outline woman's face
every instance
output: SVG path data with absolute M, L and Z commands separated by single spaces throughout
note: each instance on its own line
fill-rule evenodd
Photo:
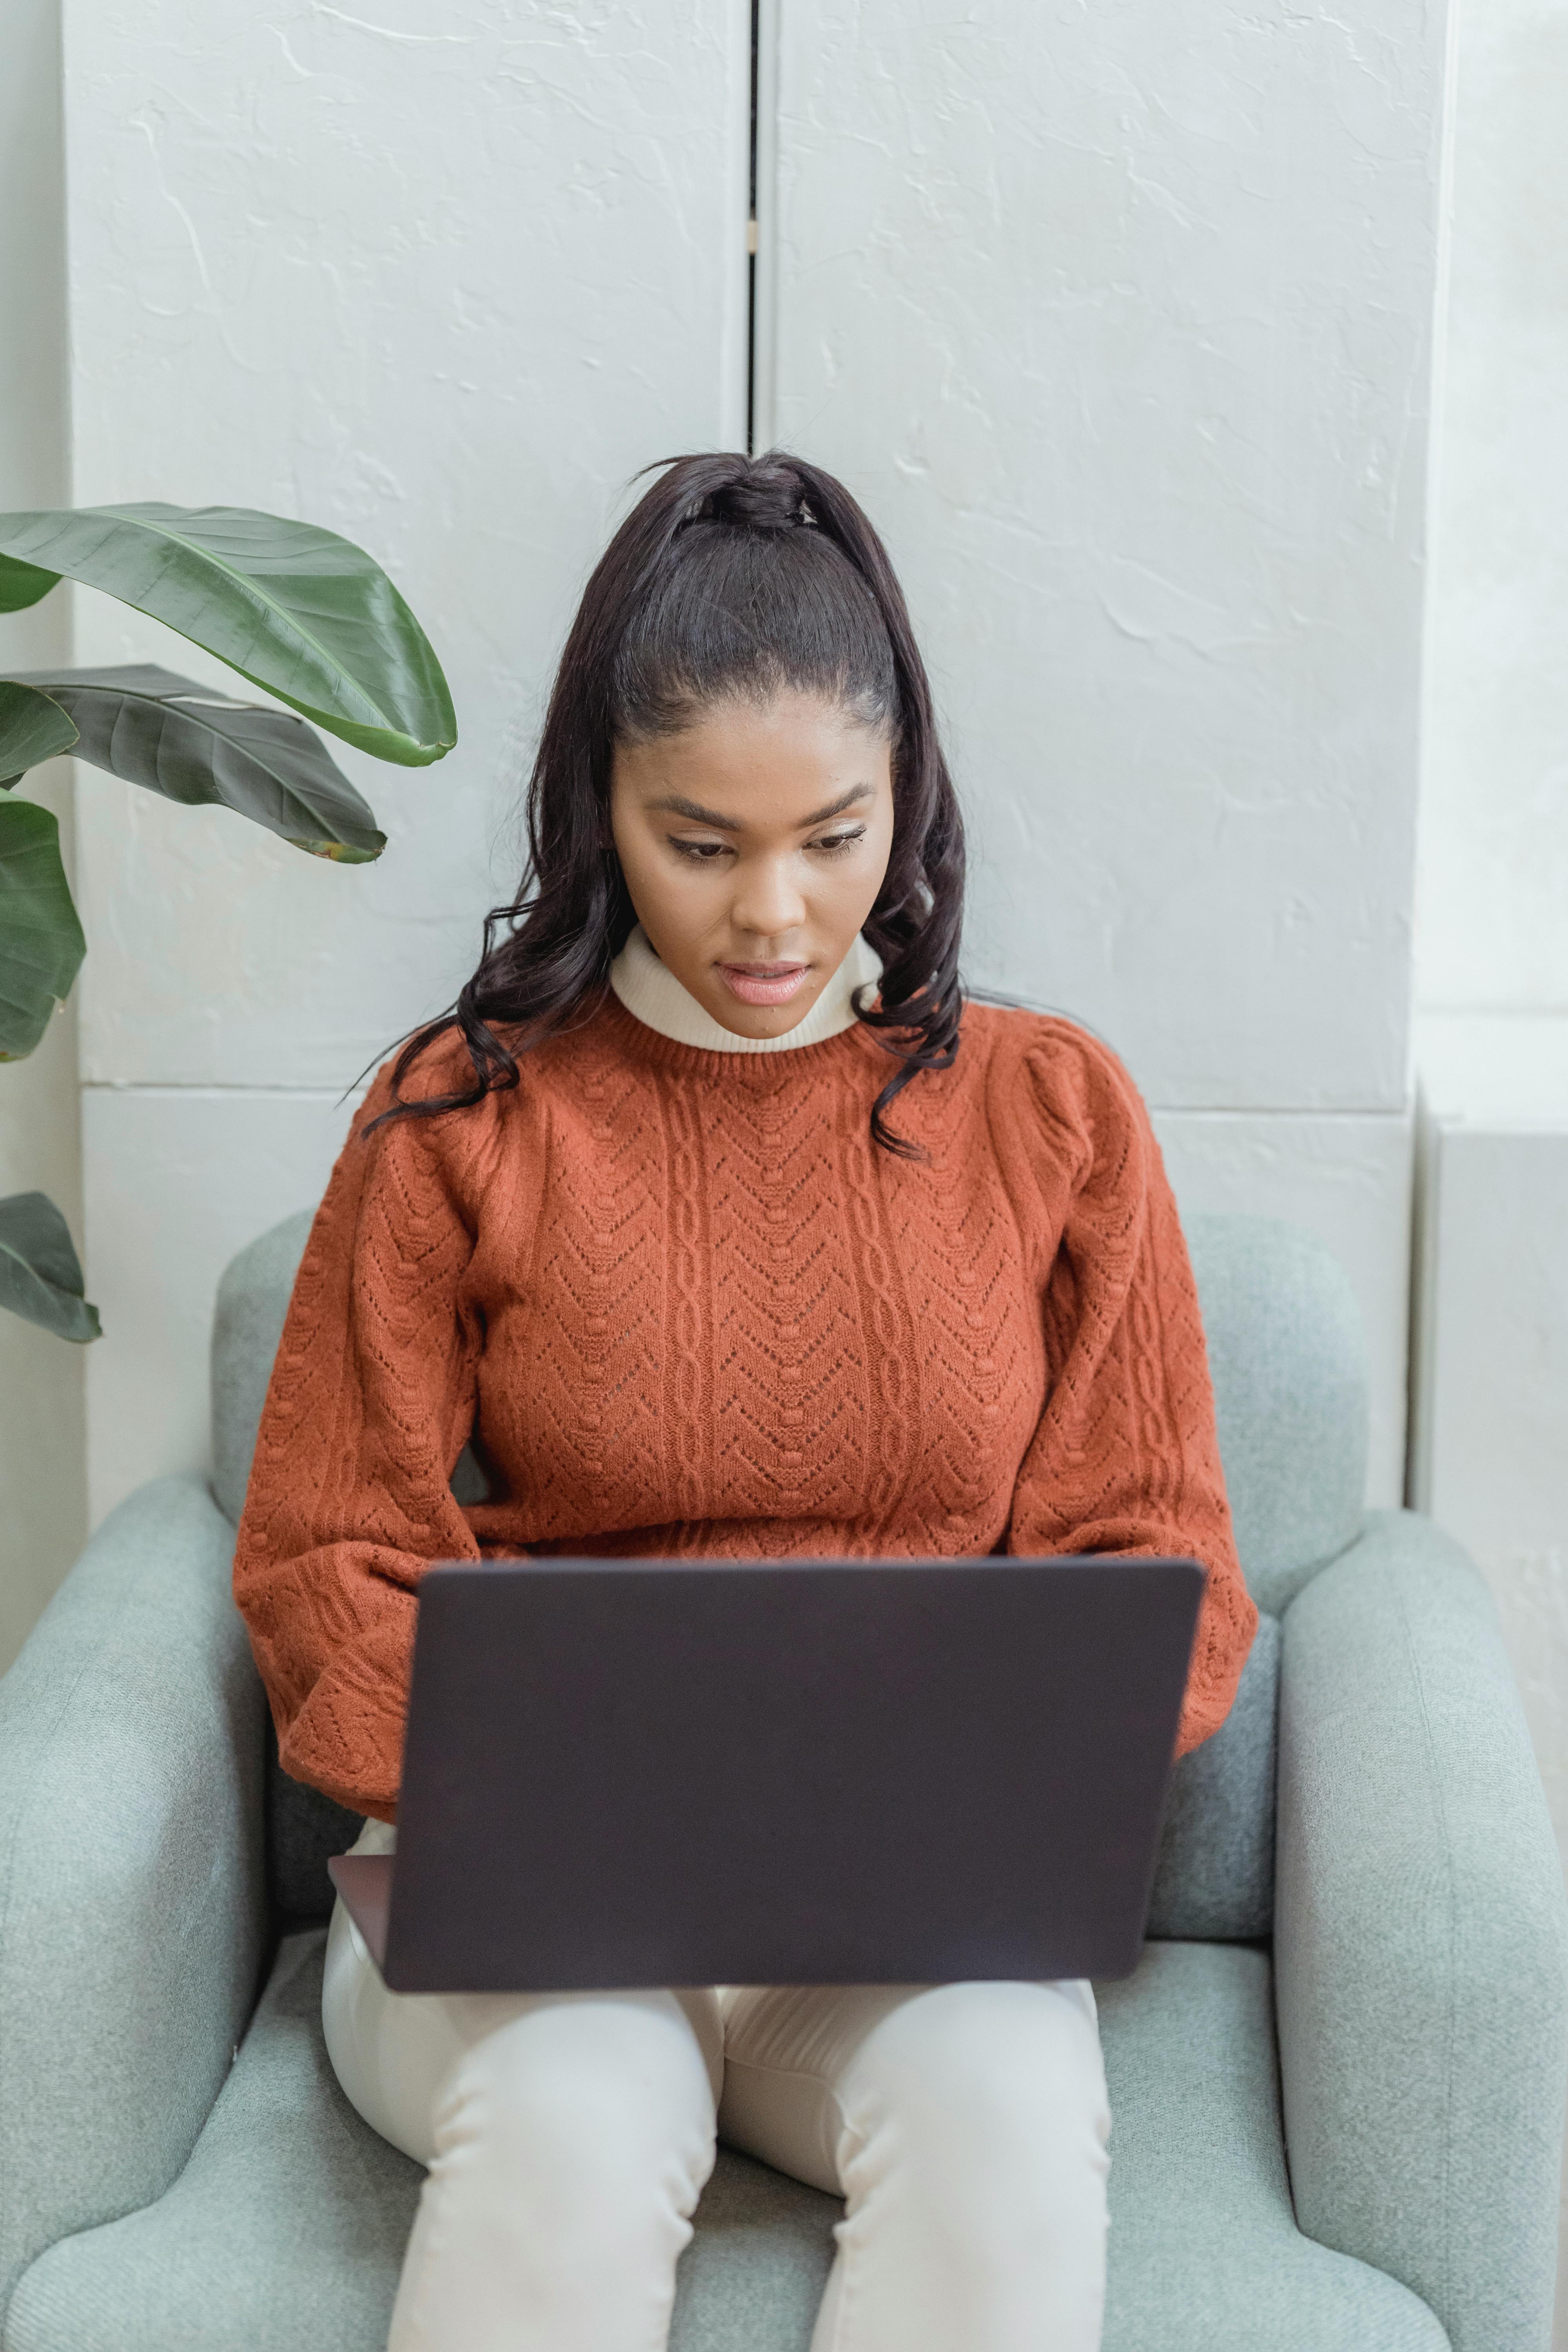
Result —
M 637 919 L 662 961 L 718 1023 L 736 1034 L 755 1038 L 782 1037 L 798 1025 L 838 968 L 875 903 L 887 868 L 894 829 L 890 744 L 831 701 L 784 691 L 762 707 L 736 699 L 710 706 L 681 733 L 616 747 L 613 769 L 612 819 L 615 844 Z

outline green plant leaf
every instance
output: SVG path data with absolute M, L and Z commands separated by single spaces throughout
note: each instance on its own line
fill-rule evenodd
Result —
M 34 803 L 15 798 L 0 801 L 0 1061 L 24 1058 L 38 1045 L 55 1007 L 68 993 L 85 954 L 85 942 L 59 854 L 58 821 L 50 812 Z
M 182 509 L 158 503 L 0 515 L 0 555 L 68 576 L 160 620 L 333 734 L 377 756 L 405 765 L 425 765 L 443 756 L 456 742 L 456 725 L 447 682 L 422 628 L 381 567 L 350 541 L 315 527 L 243 509 Z
M 58 583 L 60 574 L 0 554 L 0 614 L 20 611 L 36 604 Z
M 28 683 L 0 677 L 0 789 L 10 789 L 29 768 L 71 749 L 77 740 L 77 729 L 59 705 Z
M 69 1341 L 87 1342 L 102 1336 L 98 1310 L 85 1300 L 82 1270 L 63 1215 L 44 1193 L 34 1191 L 0 1200 L 0 1309 L 9 1310 Z
M 239 701 L 155 666 L 133 666 L 26 676 L 20 684 L 41 690 L 79 732 L 76 756 L 177 803 L 224 805 L 312 854 L 352 864 L 372 861 L 385 846 L 373 813 L 309 727 L 291 714 Z

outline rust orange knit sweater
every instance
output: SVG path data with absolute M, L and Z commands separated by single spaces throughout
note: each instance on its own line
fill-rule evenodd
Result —
M 526 1057 L 521 1086 L 468 1112 L 361 1133 L 389 1094 L 382 1074 L 337 1164 L 298 1278 L 266 1405 L 236 1558 L 236 1591 L 270 1697 L 286 1769 L 361 1811 L 395 1817 L 417 1583 L 428 1562 L 539 1551 L 732 1556 L 1131 1552 L 1192 1554 L 1210 1570 L 1179 1735 L 1185 1750 L 1226 1716 L 1257 1621 L 1235 1558 L 1198 1307 L 1174 1207 L 1141 1099 L 1113 1055 L 1064 1021 L 970 1005 L 953 1067 L 918 1078 L 897 1101 L 896 1123 L 930 1153 L 926 1165 L 893 1160 L 870 1146 L 868 1113 L 889 1065 L 863 1028 L 781 1054 L 730 1055 L 672 1043 L 609 999 L 587 1025 Z M 461 1508 L 447 1482 L 471 1434 L 492 1499 Z M 449 1039 L 418 1065 L 414 1087 L 441 1091 L 458 1073 Z

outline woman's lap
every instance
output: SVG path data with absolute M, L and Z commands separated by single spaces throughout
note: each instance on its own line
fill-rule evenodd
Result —
M 1082 2070 L 1103 2101 L 1094 2001 L 1088 1984 L 722 1988 L 555 1995 L 406 1995 L 389 1991 L 341 1904 L 330 1929 L 321 2010 L 329 2053 L 344 2095 L 376 2132 L 422 2165 L 432 2161 L 438 2092 L 461 2057 L 518 2018 L 570 2006 L 611 2015 L 680 2013 L 700 2053 L 713 2095 L 719 2139 L 830 2194 L 845 2194 L 841 2158 L 844 2132 L 864 2127 L 868 2102 L 922 2077 L 953 2125 L 955 2103 L 987 2107 L 989 2126 L 1032 2070 L 1021 2063 L 1026 2045 L 1059 2045 L 1061 2064 Z M 939 2088 L 933 2072 L 951 2075 Z
M 718 2138 L 847 2200 L 837 2257 L 814 2335 L 814 2352 L 917 2352 L 962 2341 L 981 2352 L 1016 2352 L 1048 2340 L 1064 2352 L 1095 2352 L 1102 2316 L 1109 2120 L 1092 1995 L 1087 1984 L 742 1988 L 530 1996 L 392 1994 L 340 1905 L 330 1931 L 322 2008 L 329 2053 L 346 2095 L 371 2126 L 429 2169 L 393 2317 L 395 2352 L 490 2352 L 518 2343 L 605 2352 L 665 2342 L 675 2268 Z

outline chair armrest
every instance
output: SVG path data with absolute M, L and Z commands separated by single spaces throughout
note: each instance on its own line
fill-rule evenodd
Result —
M 0 2312 L 26 2265 L 58 2239 L 140 2208 L 162 2195 L 182 2168 L 224 2079 L 254 2000 L 267 1929 L 262 1821 L 263 1695 L 229 1589 L 233 1531 L 199 1480 L 166 1477 L 121 1506 L 93 1538 L 0 1685 Z
M 1468 1559 L 1425 1519 L 1386 1512 L 1289 1608 L 1283 1632 L 1276 1905 L 1276 1985 L 1286 2137 L 1298 2221 L 1306 2234 L 1393 2274 L 1424 2298 L 1446 2327 L 1456 2352 L 1545 2352 L 1551 2340 L 1559 2179 L 1568 2072 L 1568 1904 L 1538 1771 L 1489 1592 Z

